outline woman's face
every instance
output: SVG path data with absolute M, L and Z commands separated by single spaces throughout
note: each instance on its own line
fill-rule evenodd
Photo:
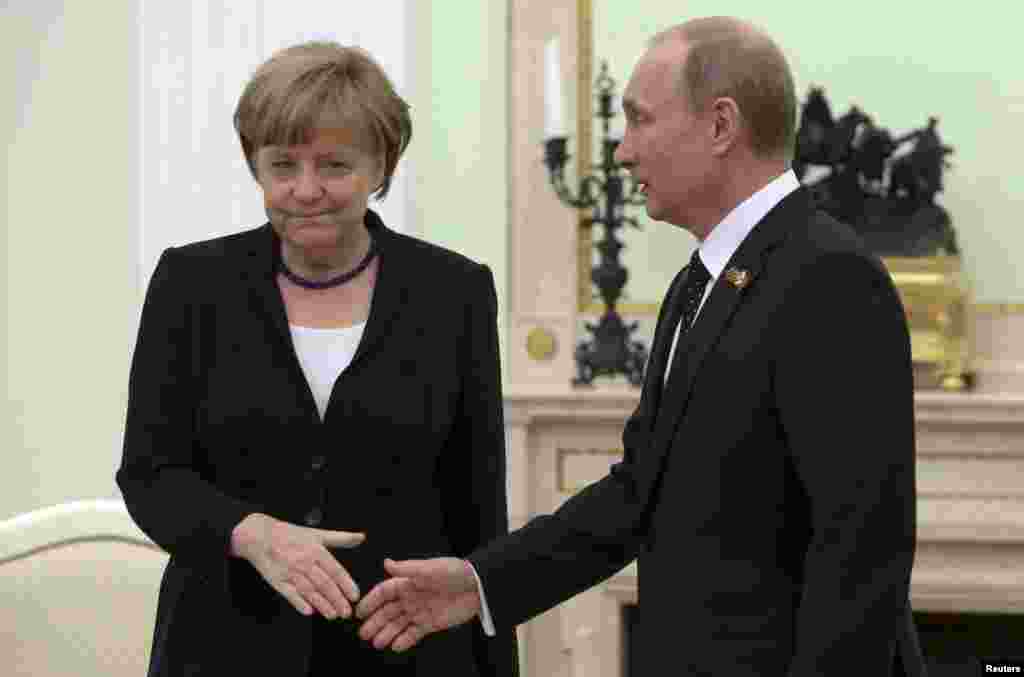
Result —
M 275 230 L 283 240 L 302 249 L 313 258 L 329 257 L 343 241 L 349 240 L 363 226 L 369 195 L 379 187 L 383 179 L 383 162 L 367 150 L 354 133 L 346 129 L 317 129 L 311 143 L 291 146 L 266 146 L 259 149 L 256 156 L 257 179 L 263 191 L 266 212 Z

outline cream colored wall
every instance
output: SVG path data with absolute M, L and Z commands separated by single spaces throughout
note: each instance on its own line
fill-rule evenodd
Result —
M 437 0 L 416 3 L 414 24 L 429 28 L 417 35 L 417 70 L 412 114 L 414 125 L 413 140 L 409 150 L 417 173 L 412 190 L 419 236 L 460 252 L 491 267 L 497 287 L 502 355 L 506 344 L 508 303 L 507 236 L 507 1 L 491 0 L 484 2 L 452 2 Z M 503 371 L 507 375 L 507 360 L 502 359 Z
M 118 460 L 134 319 L 131 309 L 136 303 L 135 196 L 137 184 L 133 172 L 135 102 L 126 84 L 135 80 L 134 1 L 112 0 L 101 3 L 15 0 L 4 4 L 0 20 L 0 98 L 0 136 L 6 150 L 3 223 L 6 263 L 0 296 L 5 306 L 7 396 L 0 419 L 0 446 L 4 457 L 0 483 L 0 518 L 78 497 L 115 496 L 113 472 Z
M 855 104 L 896 135 L 925 125 L 930 114 L 939 116 L 939 134 L 955 149 L 946 178 L 946 189 L 938 201 L 948 209 L 960 240 L 964 263 L 977 303 L 1019 303 L 1024 301 L 1024 275 L 1019 274 L 1019 253 L 1024 247 L 1024 225 L 1020 213 L 1024 183 L 1020 129 L 1024 116 L 1024 84 L 1013 54 L 1024 12 L 1014 3 L 985 0 L 979 3 L 891 2 L 867 0 L 845 3 L 767 2 L 736 0 L 726 7 L 712 0 L 691 0 L 686 3 L 650 0 L 639 6 L 617 0 L 593 0 L 595 61 L 607 57 L 620 91 L 647 38 L 661 29 L 693 17 L 726 12 L 755 21 L 778 40 L 790 59 L 801 100 L 811 85 L 824 86 L 835 115 Z M 624 258 L 628 261 L 652 261 L 654 265 L 629 267 L 636 281 L 629 286 L 634 300 L 659 300 L 673 273 L 685 262 L 693 241 L 665 224 L 652 224 L 653 237 L 629 235 L 634 247 Z M 680 250 L 673 267 L 664 255 L 675 247 Z

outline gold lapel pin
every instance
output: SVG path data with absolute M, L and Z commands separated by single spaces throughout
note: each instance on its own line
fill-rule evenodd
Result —
M 743 289 L 752 281 L 752 276 L 749 271 L 731 267 L 725 271 L 725 279 L 739 290 Z

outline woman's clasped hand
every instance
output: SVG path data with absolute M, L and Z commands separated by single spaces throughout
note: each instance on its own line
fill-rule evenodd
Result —
M 326 548 L 330 547 L 353 548 L 365 541 L 365 534 L 326 530 L 295 525 L 257 512 L 246 517 L 232 532 L 231 547 L 233 555 L 244 558 L 254 566 L 266 582 L 287 600 L 297 611 L 308 616 L 315 610 L 328 619 L 351 618 L 353 605 L 359 600 L 360 592 L 352 577 Z

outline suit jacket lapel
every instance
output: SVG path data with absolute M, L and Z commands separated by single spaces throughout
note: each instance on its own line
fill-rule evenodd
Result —
M 648 403 L 649 409 L 655 414 L 650 418 L 654 423 L 661 399 L 666 364 L 675 328 L 681 317 L 681 309 L 677 300 L 688 272 L 688 266 L 684 266 L 674 278 L 663 300 L 652 343 L 652 348 L 646 369 L 643 390 L 641 396 Z
M 287 317 L 282 299 L 276 283 L 277 263 L 280 253 L 280 240 L 268 222 L 258 231 L 248 252 L 248 256 L 243 273 L 243 278 L 249 287 L 250 295 L 255 301 L 255 308 L 263 312 L 271 329 L 270 335 L 277 344 L 274 348 L 291 350 L 292 346 Z
M 401 330 L 401 324 L 398 319 L 410 302 L 411 289 L 416 282 L 416 265 L 411 259 L 411 243 L 387 228 L 375 211 L 368 210 L 365 221 L 366 226 L 377 243 L 379 257 L 376 282 L 373 293 L 366 328 L 352 361 L 352 366 L 372 355 L 394 333 Z
M 692 328 L 679 339 L 674 360 L 686 359 L 683 368 L 672 373 L 661 397 L 649 458 L 644 458 L 644 470 L 641 474 L 641 490 L 649 492 L 661 469 L 664 457 L 671 444 L 692 394 L 693 385 L 702 362 L 727 326 L 730 319 L 742 305 L 741 301 L 762 274 L 765 255 L 786 237 L 788 225 L 796 220 L 805 220 L 811 207 L 806 189 L 799 188 L 781 201 L 756 225 L 731 258 L 709 294 Z M 731 268 L 747 271 L 752 278 L 747 287 L 740 289 L 728 280 L 725 273 Z

